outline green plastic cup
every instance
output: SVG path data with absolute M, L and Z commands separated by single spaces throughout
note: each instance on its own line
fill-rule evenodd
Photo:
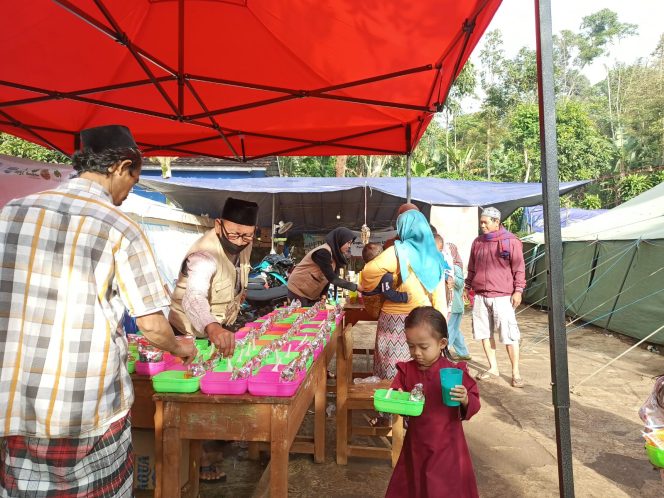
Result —
M 456 386 L 462 384 L 463 376 L 463 370 L 456 368 L 444 368 L 440 370 L 440 375 L 442 390 L 443 403 L 447 406 L 453 407 L 460 406 L 460 402 L 451 399 L 451 389 Z

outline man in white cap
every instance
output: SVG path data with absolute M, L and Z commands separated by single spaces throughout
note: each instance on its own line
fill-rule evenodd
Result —
M 471 249 L 465 288 L 465 293 L 471 288 L 475 293 L 472 315 L 474 340 L 481 340 L 490 367 L 476 377 L 480 380 L 488 380 L 499 376 L 494 332 L 497 332 L 501 343 L 505 344 L 512 366 L 511 386 L 521 388 L 524 384 L 519 371 L 519 350 L 520 332 L 516 321 L 515 310 L 520 305 L 525 285 L 525 269 L 522 244 L 518 238 L 501 225 L 501 212 L 493 206 L 482 210 L 479 223 L 482 234 L 474 240 Z
M 188 362 L 195 354 L 194 341 L 178 341 L 161 309 L 169 304 L 149 243 L 137 224 L 118 209 L 140 176 L 142 157 L 128 128 L 117 124 L 86 129 L 80 133 L 82 147 L 71 159 L 79 176 L 55 189 L 10 201 L 0 212 L 0 402 L 0 496 L 45 496 L 131 497 L 133 481 L 130 410 L 134 398 L 132 382 L 126 364 L 129 346 L 120 322 L 126 308 L 150 342 Z

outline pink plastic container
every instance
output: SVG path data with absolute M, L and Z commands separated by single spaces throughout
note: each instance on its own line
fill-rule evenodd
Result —
M 308 347 L 308 342 L 301 343 L 303 342 L 300 341 L 290 341 L 282 347 L 281 351 L 286 352 L 301 352 L 307 345 Z
M 136 373 L 140 375 L 153 376 L 160 373 L 166 369 L 166 361 L 154 362 L 146 362 L 136 361 Z
M 291 341 L 282 347 L 281 351 L 288 352 L 288 351 L 293 352 L 300 352 L 310 344 L 308 342 L 302 343 L 299 341 Z M 323 350 L 324 349 L 322 346 L 316 349 L 315 349 L 313 354 L 314 356 L 314 361 L 316 360 Z
M 200 391 L 206 394 L 215 394 L 238 395 L 246 393 L 248 386 L 248 379 L 243 379 L 231 380 L 232 372 L 208 372 L 200 379 Z
M 284 365 L 279 365 L 279 371 L 272 371 L 273 366 L 269 365 L 264 367 L 255 375 L 249 378 L 248 383 L 248 389 L 250 394 L 257 396 L 289 397 L 294 395 L 305 377 L 305 372 L 299 372 L 295 380 L 291 382 L 285 382 L 280 380 L 280 372 Z
M 301 329 L 297 334 L 297 336 L 305 336 L 309 337 L 311 336 L 315 336 L 319 333 L 318 329 Z
M 304 323 L 306 324 L 302 324 L 300 328 L 303 329 L 319 329 L 321 325 L 322 324 L 308 323 Z
M 170 364 L 167 364 L 164 370 L 167 371 L 187 371 L 188 369 L 189 368 L 180 362 L 174 362 Z

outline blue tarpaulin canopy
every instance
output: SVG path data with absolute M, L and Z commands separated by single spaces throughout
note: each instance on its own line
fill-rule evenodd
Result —
M 235 197 L 259 203 L 259 226 L 271 225 L 273 201 L 275 219 L 294 222 L 294 231 L 327 231 L 338 226 L 344 226 L 357 229 L 364 223 L 366 198 L 366 221 L 371 228 L 386 228 L 393 225 L 397 208 L 406 200 L 406 182 L 404 178 L 396 178 L 269 177 L 265 178 L 233 179 L 172 178 L 168 180 L 161 180 L 142 178 L 140 184 L 144 187 L 161 192 L 185 210 L 194 214 L 206 214 L 217 218 L 227 197 Z M 431 206 L 496 206 L 506 217 L 519 207 L 540 204 L 542 200 L 541 183 L 504 183 L 465 181 L 420 177 L 412 179 L 412 200 L 428 216 Z M 586 181 L 560 183 L 560 193 L 564 194 L 587 183 Z

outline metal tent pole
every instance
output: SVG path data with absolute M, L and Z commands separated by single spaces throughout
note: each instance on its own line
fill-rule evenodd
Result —
M 573 468 L 569 410 L 570 403 L 567 349 L 564 308 L 564 286 L 563 277 L 561 227 L 556 135 L 556 120 L 552 33 L 551 0 L 535 0 L 538 94 L 541 153 L 541 167 L 544 213 L 544 231 L 547 250 L 547 288 L 549 303 L 548 317 L 553 401 L 555 417 L 559 483 L 559 492 L 562 497 L 574 497 Z
M 408 123 L 405 128 L 406 150 L 407 150 L 406 159 L 407 157 L 406 166 L 406 202 L 409 203 L 411 202 L 411 188 L 412 166 L 412 148 L 411 127 Z
M 406 183 L 407 181 L 406 190 L 406 202 L 409 203 L 411 202 L 411 166 L 412 156 L 409 152 L 406 157 L 407 157 L 406 168 Z
M 275 239 L 275 212 L 276 198 L 276 194 L 272 194 L 272 204 L 271 227 L 271 249 L 270 254 L 276 254 L 274 237 Z

